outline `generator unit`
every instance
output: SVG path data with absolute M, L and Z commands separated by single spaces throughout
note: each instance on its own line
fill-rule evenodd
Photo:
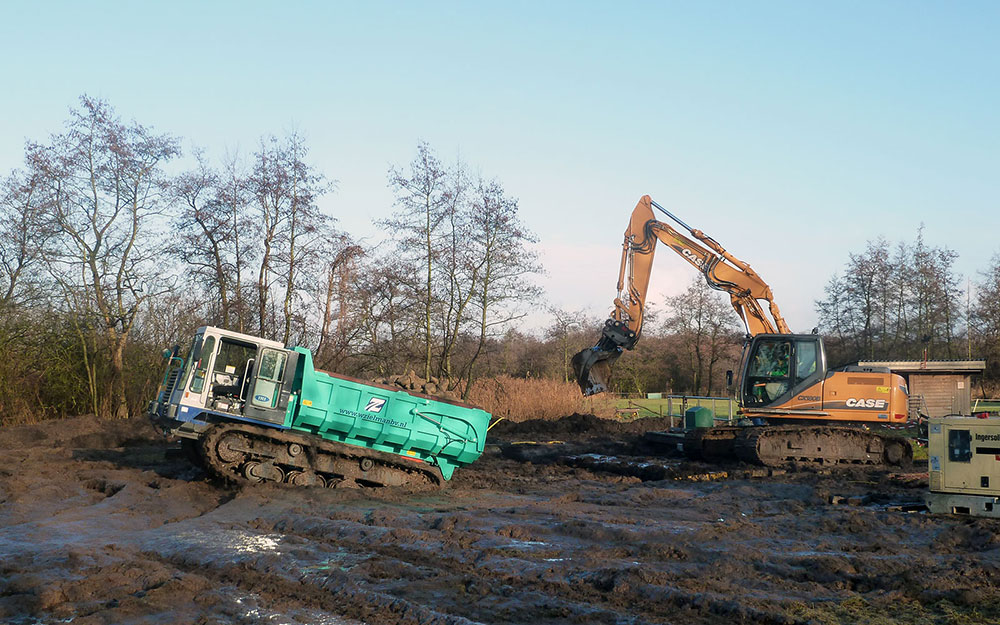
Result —
M 927 506 L 932 513 L 965 515 L 1000 518 L 1000 417 L 988 418 L 962 417 L 943 417 L 929 419 L 928 437 L 929 457 L 929 492 L 926 498 Z

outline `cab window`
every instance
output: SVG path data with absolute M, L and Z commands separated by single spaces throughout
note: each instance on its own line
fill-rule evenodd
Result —
M 213 394 L 217 396 L 238 396 L 248 361 L 255 357 L 257 348 L 254 344 L 239 342 L 224 337 L 220 342 L 219 352 L 214 365 L 212 374 Z
M 287 352 L 268 348 L 262 350 L 252 401 L 254 405 L 264 408 L 274 408 L 277 404 L 282 383 L 287 356 Z
M 192 368 L 194 364 L 200 356 L 203 338 L 199 333 L 194 338 L 186 359 L 184 365 L 184 369 L 181 377 L 180 387 L 182 388 L 187 385 Z
M 196 393 L 201 393 L 204 387 L 207 370 L 214 351 L 215 343 L 215 337 L 209 335 L 205 340 L 195 365 L 194 375 L 193 375 L 190 386 L 190 391 Z
M 747 399 L 751 404 L 759 405 L 771 403 L 790 389 L 790 380 L 791 342 L 783 339 L 769 339 L 758 342 L 755 351 L 751 357 L 748 367 L 747 380 Z
M 798 341 L 796 346 L 795 381 L 796 384 L 805 380 L 815 373 L 817 369 L 818 354 L 817 353 L 817 344 L 813 341 Z

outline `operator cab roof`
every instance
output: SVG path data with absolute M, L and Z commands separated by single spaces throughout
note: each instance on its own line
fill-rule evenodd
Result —
M 259 346 L 270 347 L 278 349 L 287 349 L 281 342 L 266 339 L 212 326 L 201 326 L 195 331 L 199 334 L 204 334 L 208 332 L 215 335 L 224 337 L 233 338 L 245 342 L 255 344 Z

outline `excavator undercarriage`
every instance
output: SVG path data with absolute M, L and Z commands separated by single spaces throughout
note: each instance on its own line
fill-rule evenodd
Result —
M 912 447 L 905 439 L 885 436 L 857 427 L 808 425 L 790 425 L 786 426 L 714 427 L 689 430 L 684 437 L 684 453 L 691 459 L 712 461 L 737 459 L 749 463 L 773 467 L 790 465 L 809 466 L 834 466 L 841 465 L 894 467 L 904 469 L 912 465 Z

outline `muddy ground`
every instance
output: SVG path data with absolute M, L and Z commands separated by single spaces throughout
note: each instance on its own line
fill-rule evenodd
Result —
M 493 430 L 487 454 L 438 492 L 332 490 L 270 486 L 224 487 L 212 482 L 141 420 L 105 422 L 84 418 L 0 430 L 0 623 L 61 623 L 435 624 L 846 623 L 1000 623 L 1000 522 L 979 519 L 934 517 L 898 505 L 921 500 L 926 482 L 875 471 L 792 471 L 770 476 L 745 466 L 699 465 L 640 444 L 641 429 L 663 427 L 655 421 L 622 425 L 576 416 L 552 423 L 502 424 Z

